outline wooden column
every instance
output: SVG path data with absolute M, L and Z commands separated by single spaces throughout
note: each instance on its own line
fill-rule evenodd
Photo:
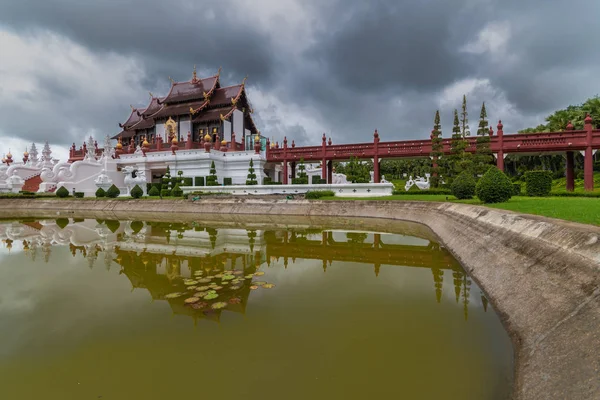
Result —
M 290 163 L 291 169 L 291 178 L 294 179 L 296 178 L 296 162 L 294 161 Z
M 593 162 L 592 139 L 592 117 L 588 114 L 584 121 L 584 129 L 586 132 L 586 147 L 584 157 L 584 185 L 585 191 L 593 191 L 594 186 L 593 175 Z
M 287 155 L 287 137 L 284 137 L 283 148 L 283 154 L 284 158 L 283 163 L 283 184 L 288 184 L 288 174 Z
M 497 168 L 502 171 L 504 171 L 504 162 L 503 141 L 503 125 L 500 119 L 497 126 L 498 146 L 499 144 L 499 146 L 497 154 Z
M 327 164 L 327 182 L 328 184 L 332 184 L 333 163 L 333 160 L 329 160 Z
M 326 141 L 326 137 L 325 133 L 323 133 L 322 138 L 322 159 L 321 166 L 322 174 L 321 178 L 324 180 L 328 179 L 327 178 L 327 172 L 326 163 L 327 165 L 326 156 L 326 145 L 327 145 Z
M 374 135 L 374 154 L 373 159 L 374 171 L 373 182 L 375 183 L 379 183 L 380 181 L 380 175 L 379 160 L 378 151 L 379 135 L 377 131 L 378 130 L 375 130 Z
M 575 176 L 574 171 L 574 152 L 570 151 L 566 153 L 566 190 L 571 192 L 574 191 L 574 180 Z

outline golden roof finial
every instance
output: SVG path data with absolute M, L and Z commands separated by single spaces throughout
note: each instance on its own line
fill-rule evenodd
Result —
M 135 112 L 135 109 L 133 105 L 131 104 L 130 103 L 130 107 L 133 113 L 134 110 Z
M 243 86 L 244 86 L 247 80 L 248 76 L 249 75 L 246 75 L 243 80 L 242 85 Z
M 168 77 L 172 85 L 173 84 L 175 83 L 174 79 L 170 76 Z
M 196 82 L 198 80 L 197 77 L 196 65 L 194 65 L 193 74 L 192 82 Z
M 220 119 L 221 121 L 225 120 L 225 116 L 224 118 L 223 114 L 220 114 Z
M 29 155 L 27 147 L 26 147 L 25 151 L 23 155 L 26 157 Z
M 148 92 L 150 97 L 151 97 L 151 99 L 155 97 L 153 96 L 152 92 L 148 91 L 150 92 Z
M 217 76 L 220 76 L 222 69 L 222 67 L 220 66 L 217 73 Z
M 205 136 L 204 137 L 205 142 L 207 142 L 211 141 L 212 138 L 211 137 L 208 132 L 207 132 Z
M 196 113 L 196 111 L 192 108 L 194 107 L 190 107 L 189 112 L 190 110 L 190 114 L 192 114 L 192 115 Z

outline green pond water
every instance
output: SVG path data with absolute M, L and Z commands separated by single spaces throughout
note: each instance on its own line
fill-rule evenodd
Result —
M 491 305 L 447 250 L 426 236 L 312 229 L 304 227 L 276 230 L 184 223 L 155 223 L 65 219 L 0 222 L 0 394 L 0 399 L 86 400 L 189 399 L 505 399 L 511 392 L 513 359 L 511 343 Z

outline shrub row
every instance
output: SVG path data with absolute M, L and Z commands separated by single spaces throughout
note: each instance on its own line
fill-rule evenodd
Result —
M 412 190 L 406 191 L 402 189 L 400 190 L 394 190 L 392 194 L 395 195 L 450 195 L 453 193 L 449 190 L 445 189 L 439 189 L 421 190 L 417 188 L 417 190 Z
M 316 191 L 310 191 L 306 192 L 305 197 L 307 199 L 318 199 L 324 197 L 330 197 L 335 195 L 334 191 L 328 190 L 318 190 Z

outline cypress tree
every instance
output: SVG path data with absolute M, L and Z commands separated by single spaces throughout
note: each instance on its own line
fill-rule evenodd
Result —
M 487 118 L 487 114 L 484 101 L 481 109 L 479 125 L 477 132 L 476 151 L 475 161 L 477 173 L 482 175 L 486 172 L 493 160 L 492 153 L 490 147 L 490 138 Z
M 253 167 L 253 160 L 251 159 L 249 163 L 248 175 L 247 176 L 246 185 L 257 185 L 255 170 Z
M 434 122 L 434 127 L 431 134 L 432 148 L 430 155 L 433 161 L 432 168 L 431 173 L 432 171 L 431 185 L 435 188 L 439 187 L 440 175 L 441 169 L 439 165 L 440 161 L 440 158 L 443 154 L 443 148 L 441 134 L 441 130 L 439 110 L 437 110 L 435 115 Z
M 214 161 L 212 161 L 210 169 L 210 174 L 206 179 L 206 185 L 209 186 L 218 186 L 218 179 L 216 173 L 216 169 Z
M 466 95 L 463 95 L 463 99 L 461 115 L 461 134 L 463 138 L 470 136 L 470 132 L 468 122 L 468 116 L 466 100 Z

